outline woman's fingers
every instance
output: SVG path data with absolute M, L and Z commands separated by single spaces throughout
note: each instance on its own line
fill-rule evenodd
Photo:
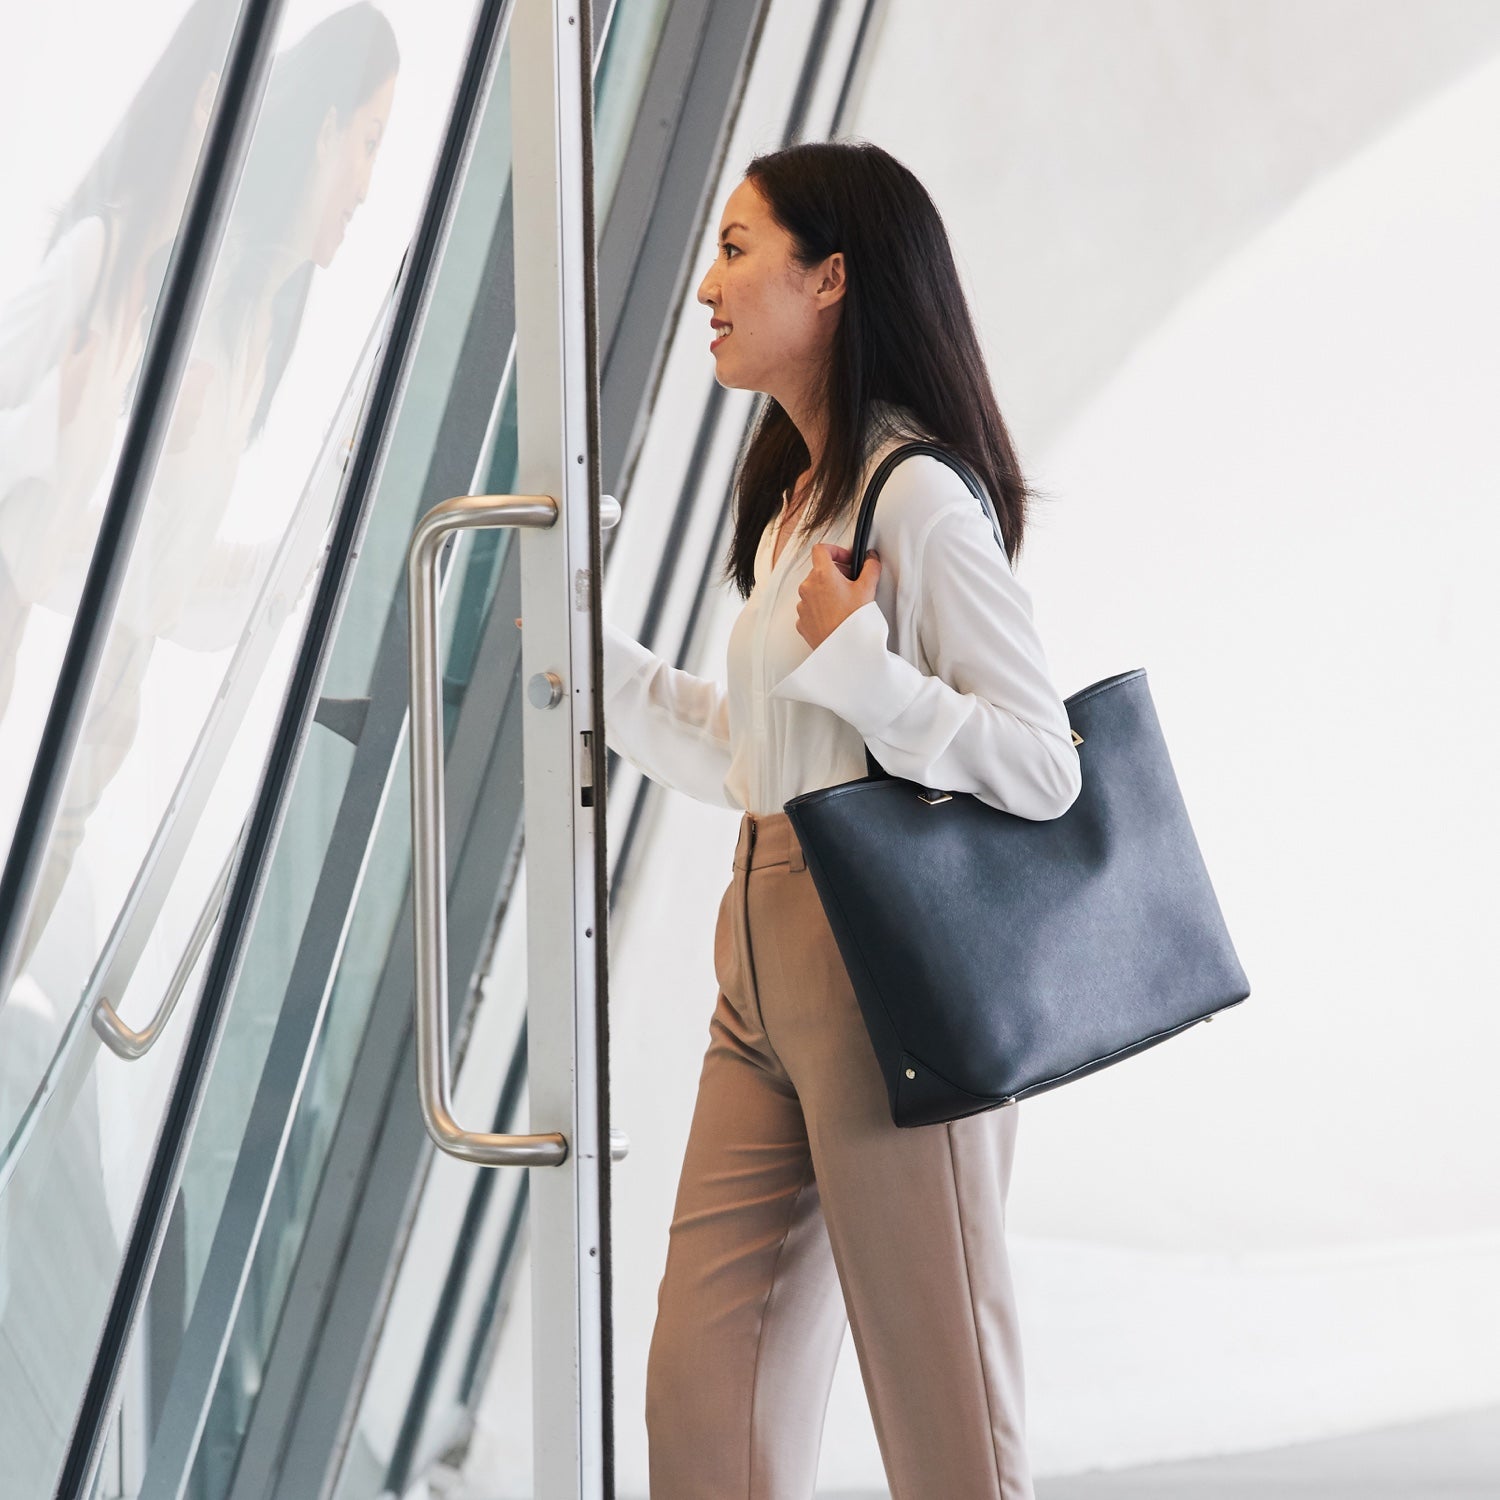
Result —
M 830 561 L 834 563 L 846 577 L 851 576 L 850 571 L 853 554 L 850 548 L 835 544 L 818 544 L 825 546 Z M 878 556 L 871 548 L 866 550 L 866 560 Z
M 848 548 L 836 545 L 831 545 L 829 550 L 833 562 L 846 577 L 850 575 L 850 566 L 852 562 L 852 551 Z

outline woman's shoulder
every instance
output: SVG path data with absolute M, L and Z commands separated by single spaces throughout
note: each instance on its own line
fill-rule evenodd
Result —
M 872 543 L 882 539 L 887 546 L 919 547 L 932 528 L 948 514 L 972 510 L 982 515 L 984 510 L 959 473 L 941 459 L 930 454 L 914 453 L 903 458 L 888 470 L 877 501 L 872 526 Z M 866 487 L 881 465 L 906 442 L 927 440 L 918 432 L 900 431 L 885 436 L 875 445 L 865 472 Z

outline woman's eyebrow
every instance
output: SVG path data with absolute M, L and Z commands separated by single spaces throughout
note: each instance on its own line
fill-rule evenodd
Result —
M 748 226 L 742 223 L 736 222 L 726 226 L 721 230 L 720 235 L 721 241 L 731 230 L 738 229 L 748 232 Z

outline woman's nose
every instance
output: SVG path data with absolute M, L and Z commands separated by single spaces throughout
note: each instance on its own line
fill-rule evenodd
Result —
M 705 305 L 709 305 L 717 300 L 712 268 L 704 277 L 700 283 L 696 295 L 696 300 Z

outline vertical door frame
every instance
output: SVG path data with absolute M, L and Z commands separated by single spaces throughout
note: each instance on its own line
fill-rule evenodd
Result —
M 526 808 L 529 1092 L 532 1131 L 560 1130 L 570 1145 L 562 1165 L 531 1171 L 534 1487 L 536 1494 L 591 1500 L 606 1494 L 609 1409 L 606 1345 L 604 1196 L 609 1174 L 607 1095 L 598 1085 L 606 1037 L 601 1002 L 605 980 L 602 887 L 602 809 L 595 804 L 600 522 L 591 137 L 592 29 L 588 0 L 516 0 L 511 29 L 518 400 L 518 493 L 551 495 L 559 505 L 557 525 L 520 531 L 524 676 L 523 747 Z

